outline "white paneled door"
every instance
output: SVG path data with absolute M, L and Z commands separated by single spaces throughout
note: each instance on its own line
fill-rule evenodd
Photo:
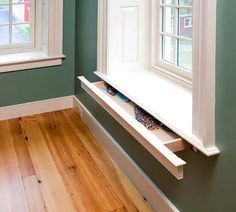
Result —
M 140 70 L 146 69 L 147 47 L 147 28 L 148 30 L 147 21 L 147 8 L 148 0 L 135 0 L 131 1 L 127 0 L 110 0 L 108 3 L 108 40 L 108 68 L 110 73 L 114 71 L 117 73 L 127 70 Z

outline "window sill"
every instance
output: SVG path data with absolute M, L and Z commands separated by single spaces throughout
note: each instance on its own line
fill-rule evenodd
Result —
M 163 123 L 176 133 L 202 152 L 208 156 L 214 155 L 219 153 L 218 147 L 208 148 L 203 146 L 203 142 L 193 135 L 192 131 L 192 90 L 189 88 L 176 83 L 174 81 L 170 80 L 155 72 L 146 70 L 134 72 L 134 71 L 113 74 L 108 76 L 103 74 L 99 72 L 94 73 L 125 95 L 131 100 Z
M 63 55 L 53 56 L 49 56 L 44 52 L 29 52 L 25 53 L 21 53 L 4 55 L 0 55 L 0 73 L 15 71 L 31 69 L 45 67 L 60 65 L 62 64 L 62 59 L 66 57 Z

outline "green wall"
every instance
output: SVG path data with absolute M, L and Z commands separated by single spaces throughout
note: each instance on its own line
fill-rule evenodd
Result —
M 64 5 L 64 53 L 67 57 L 61 66 L 0 74 L 0 107 L 10 105 L 38 100 L 71 95 L 75 92 L 78 97 L 104 127 L 153 181 L 170 199 L 180 210 L 185 211 L 217 212 L 228 211 L 226 212 L 236 211 L 236 203 L 235 199 L 236 193 L 236 165 L 233 163 L 236 162 L 236 135 L 235 131 L 236 121 L 236 115 L 235 111 L 236 105 L 236 84 L 234 80 L 236 77 L 235 66 L 236 68 L 236 29 L 235 25 L 236 15 L 235 11 L 236 5 L 236 1 L 232 0 L 218 0 L 217 23 L 217 28 L 216 95 L 216 142 L 222 152 L 220 156 L 208 158 L 200 154 L 196 154 L 189 151 L 178 155 L 188 162 L 184 171 L 185 176 L 184 180 L 178 181 L 164 168 L 129 134 L 93 100 L 82 90 L 76 76 L 81 75 L 85 76 L 90 80 L 97 80 L 93 73 L 96 69 L 97 11 L 97 0 L 69 0 Z
M 75 91 L 77 96 L 86 106 L 96 118 L 153 181 L 170 199 L 181 211 L 202 212 L 225 212 L 236 211 L 236 203 L 235 199 L 236 195 L 236 135 L 235 131 L 236 123 L 236 110 L 236 85 L 235 81 L 236 77 L 236 29 L 235 25 L 236 15 L 235 11 L 236 5 L 236 0 L 218 0 L 217 23 L 217 40 L 216 99 L 216 141 L 218 146 L 222 152 L 220 156 L 208 158 L 199 153 L 197 154 L 190 151 L 178 154 L 187 162 L 184 172 L 185 178 L 179 182 L 170 174 L 129 134 L 80 88 L 79 82 L 75 77 Z M 78 0 L 76 8 L 76 57 L 75 76 L 82 75 L 91 80 L 97 79 L 92 72 L 96 70 L 96 58 L 97 0 Z
M 75 4 L 76 0 L 66 0 L 64 4 L 64 38 L 63 43 L 64 47 L 63 52 L 66 56 L 62 66 L 57 66 L 53 67 L 30 70 L 0 74 L 0 107 L 4 106 L 17 104 L 27 102 L 52 98 L 70 95 L 74 94 L 74 69 L 75 47 Z

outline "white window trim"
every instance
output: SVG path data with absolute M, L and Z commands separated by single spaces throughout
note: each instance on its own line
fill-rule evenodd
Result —
M 46 14 L 38 13 L 36 15 L 38 19 L 38 24 L 35 31 L 35 39 L 37 36 L 36 42 L 33 48 L 27 47 L 21 49 L 20 47 L 16 48 L 14 54 L 0 54 L 0 73 L 14 71 L 36 68 L 60 65 L 62 64 L 62 59 L 65 57 L 62 52 L 63 50 L 63 0 L 37 0 L 36 3 L 38 7 L 46 7 Z M 42 25 L 46 23 L 46 31 L 42 30 Z M 43 17 L 45 18 L 47 15 L 47 22 L 43 23 Z
M 196 26 L 193 32 L 193 74 L 192 80 L 190 80 L 174 74 L 167 70 L 159 68 L 158 69 L 152 65 L 155 59 L 155 55 L 151 46 L 155 46 L 155 44 L 149 44 L 149 48 L 151 51 L 150 70 L 155 70 L 168 78 L 174 78 L 173 83 L 179 82 L 178 83 L 190 86 L 192 89 L 192 133 L 197 143 L 196 147 L 206 155 L 209 156 L 219 154 L 219 150 L 215 144 L 215 63 L 216 41 L 216 8 L 217 0 L 195 0 L 193 6 L 195 11 L 193 15 Z M 101 75 L 109 77 L 107 59 L 107 42 L 108 38 L 107 31 L 107 24 L 109 20 L 107 20 L 107 8 L 108 0 L 99 0 L 98 3 L 99 10 L 98 15 L 98 61 L 97 70 Z M 152 20 L 156 20 L 155 12 L 157 0 L 152 0 L 150 7 L 153 11 L 154 16 Z M 150 31 L 149 35 L 151 39 L 155 35 L 155 31 Z M 149 23 L 156 24 L 149 20 Z M 150 28 L 154 29 L 157 27 L 152 27 Z M 156 41 L 156 38 L 151 41 Z M 199 40 L 202 42 L 197 42 Z
M 195 27 L 193 34 L 195 42 L 193 42 L 194 56 L 194 60 L 193 67 L 194 71 L 193 76 L 193 86 L 192 90 L 193 94 L 193 134 L 201 140 L 204 141 L 203 145 L 209 149 L 215 147 L 215 70 L 216 66 L 215 62 L 216 52 L 216 20 L 217 0 L 198 0 L 198 4 L 194 5 L 195 14 L 194 15 L 194 20 L 196 20 L 195 17 L 199 17 L 197 26 L 200 28 Z

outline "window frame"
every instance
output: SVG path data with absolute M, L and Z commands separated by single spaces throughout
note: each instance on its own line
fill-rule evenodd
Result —
M 216 18 L 217 0 L 200 0 L 194 1 L 193 8 L 193 19 L 196 26 L 193 30 L 193 72 L 192 81 L 174 73 L 164 68 L 157 67 L 155 62 L 156 32 L 157 29 L 155 20 L 157 20 L 157 3 L 159 0 L 148 1 L 148 9 L 146 10 L 151 11 L 147 21 L 148 37 L 148 46 L 147 50 L 148 66 L 146 71 L 155 71 L 157 75 L 166 78 L 167 81 L 171 80 L 173 84 L 190 89 L 192 96 L 192 134 L 197 142 L 192 144 L 197 146 L 205 155 L 209 156 L 214 155 L 219 153 L 219 149 L 215 146 L 215 68 L 216 46 Z M 109 55 L 109 33 L 108 35 L 109 26 L 108 7 L 110 0 L 98 0 L 98 43 L 97 66 L 97 72 L 99 77 L 104 76 L 103 79 L 111 79 L 115 85 L 115 82 L 109 69 L 108 59 Z M 131 74 L 136 74 L 133 70 Z
M 63 50 L 63 0 L 36 0 L 35 3 L 35 17 L 36 21 L 34 35 L 35 41 L 33 46 L 20 46 L 13 48 L 9 49 L 5 49 L 5 51 L 0 53 L 0 73 L 5 72 L 22 70 L 29 69 L 52 66 L 58 65 L 62 65 L 62 59 L 65 57 L 62 52 Z
M 166 4 L 162 4 L 162 0 L 151 0 L 151 5 L 149 6 L 153 8 L 151 13 L 150 14 L 151 25 L 149 28 L 149 38 L 150 60 L 150 68 L 154 71 L 161 72 L 161 73 L 173 78 L 176 80 L 180 80 L 183 84 L 192 85 L 193 71 L 193 66 L 192 64 L 192 69 L 190 73 L 187 69 L 177 65 L 177 48 L 176 46 L 174 50 L 175 52 L 174 60 L 175 58 L 174 64 L 172 64 L 168 62 L 161 59 L 162 55 L 162 41 L 160 37 L 160 35 L 164 35 L 168 37 L 169 33 L 163 33 L 161 29 L 163 21 L 162 20 L 162 14 L 161 5 L 165 5 Z M 187 38 L 187 37 L 176 35 L 173 36 L 174 39 L 179 39 L 188 41 L 192 41 L 192 48 L 193 46 L 194 40 L 194 36 L 193 34 L 192 39 Z M 193 0 L 193 4 L 192 8 L 193 12 L 193 18 L 194 16 L 194 4 L 195 0 Z M 178 5 L 174 4 L 173 6 L 174 8 L 178 8 Z M 194 57 L 192 52 L 192 62 L 194 59 Z M 174 29 L 174 31 L 174 33 L 178 33 L 176 31 L 177 29 Z M 179 7 L 184 8 L 184 6 L 179 6 Z M 176 23 L 174 23 L 174 27 L 175 28 L 175 27 Z M 176 22 L 177 21 L 175 19 L 174 22 Z M 197 26 L 197 22 L 196 20 L 196 24 Z M 177 16 L 177 14 L 174 15 Z
M 0 55 L 3 54 L 8 54 L 16 52 L 24 52 L 29 51 L 29 50 L 34 48 L 35 46 L 36 41 L 35 40 L 35 30 L 37 27 L 36 22 L 35 20 L 39 18 L 37 17 L 36 16 L 36 0 L 31 0 L 30 5 L 31 5 L 30 16 L 30 22 L 28 23 L 23 23 L 25 24 L 29 24 L 31 25 L 30 30 L 31 34 L 30 35 L 30 41 L 29 43 L 15 44 L 4 45 L 0 46 Z M 25 3 L 26 2 L 20 3 L 13 3 L 12 0 L 9 0 L 9 3 L 0 4 L 3 5 L 9 5 L 9 12 L 10 14 L 8 15 L 12 15 L 11 13 L 12 9 L 10 7 L 13 7 L 11 6 L 20 4 L 24 5 Z M 9 24 L 3 24 L 5 25 L 9 25 L 9 27 L 10 27 L 15 24 L 10 23 L 12 21 L 10 17 L 9 21 Z M 3 26 L 2 24 L 1 26 Z M 9 32 L 11 32 L 10 30 Z M 10 37 L 10 34 L 9 35 Z
M 152 5 L 153 10 L 151 17 L 150 38 L 155 43 L 149 45 L 151 56 L 150 64 L 151 70 L 155 71 L 173 79 L 175 83 L 185 86 L 190 86 L 192 91 L 192 124 L 193 132 L 200 144 L 210 152 L 216 148 L 215 143 L 215 79 L 216 35 L 216 20 L 217 0 L 194 0 L 193 5 L 193 18 L 195 27 L 193 27 L 193 74 L 191 78 L 186 77 L 162 67 L 155 65 L 156 53 L 154 47 L 158 45 L 155 42 L 155 34 L 157 29 L 153 20 L 157 20 L 158 15 L 157 12 L 157 4 L 162 0 L 152 0 Z

